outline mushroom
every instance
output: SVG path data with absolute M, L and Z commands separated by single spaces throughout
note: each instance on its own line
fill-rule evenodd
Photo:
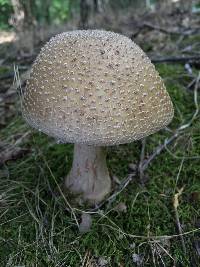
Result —
M 74 157 L 72 167 L 65 180 L 65 185 L 71 192 L 81 195 L 83 200 L 92 203 L 98 203 L 111 191 L 111 181 L 106 163 L 106 155 L 104 147 L 127 143 L 140 139 L 154 133 L 167 125 L 173 117 L 173 106 L 163 82 L 155 68 L 143 51 L 131 39 L 119 34 L 101 30 L 75 30 L 77 31 L 66 32 L 55 36 L 43 47 L 33 66 L 23 97 L 23 115 L 26 121 L 32 126 L 64 143 L 74 143 Z

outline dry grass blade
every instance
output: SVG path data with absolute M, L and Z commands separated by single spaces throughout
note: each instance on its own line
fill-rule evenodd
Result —
M 142 167 L 145 157 L 145 150 L 146 142 L 146 138 L 145 138 L 143 139 L 142 140 L 142 146 L 140 158 L 140 162 L 138 168 L 139 173 L 140 177 L 140 181 L 143 185 L 144 181 L 144 169 Z
M 143 235 L 136 235 L 124 232 L 120 227 L 118 227 L 116 228 L 110 225 L 104 224 L 98 224 L 104 226 L 111 229 L 125 236 L 132 238 L 137 238 L 147 240 L 153 240 L 151 241 L 155 242 L 155 240 L 160 240 L 164 239 L 169 240 L 175 238 L 177 238 L 181 236 L 185 236 L 199 232 L 200 232 L 200 228 L 197 228 L 190 231 L 184 232 L 181 234 L 163 235 L 158 236 L 152 235 L 147 236 Z
M 79 224 L 75 214 L 74 209 L 73 209 L 68 201 L 65 196 L 56 179 L 50 168 L 48 163 L 43 155 L 41 154 L 45 164 L 49 171 L 58 189 L 66 204 L 69 208 L 73 216 L 75 221 L 78 228 L 79 230 Z
M 26 212 L 18 216 L 16 216 L 16 217 L 4 222 L 0 224 L 0 226 L 4 225 L 10 222 L 18 219 L 27 215 L 28 214 L 30 213 L 28 212 Z
M 182 230 L 180 221 L 178 211 L 179 201 L 179 197 L 181 196 L 184 189 L 184 187 L 182 187 L 179 191 L 178 189 L 178 194 L 177 192 L 174 196 L 173 204 L 175 212 L 176 219 L 176 223 L 178 228 L 178 231 L 180 235 L 182 246 L 184 252 L 186 255 L 186 248 L 183 236 L 183 232 Z

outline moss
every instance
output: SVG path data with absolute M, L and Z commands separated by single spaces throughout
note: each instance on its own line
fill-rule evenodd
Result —
M 145 187 L 141 185 L 139 177 L 135 177 L 131 183 L 109 204 L 102 207 L 100 211 L 92 215 L 93 221 L 90 233 L 80 234 L 73 217 L 63 199 L 59 194 L 54 180 L 49 170 L 50 169 L 58 182 L 62 184 L 63 178 L 69 170 L 72 162 L 73 145 L 58 144 L 52 139 L 34 130 L 23 146 L 31 151 L 24 158 L 8 162 L 2 167 L 0 186 L 1 201 L 0 230 L 0 257 L 2 266 L 30 265 L 47 266 L 80 266 L 86 252 L 90 252 L 92 256 L 105 257 L 108 261 L 110 266 L 119 266 L 123 263 L 127 266 L 134 266 L 132 255 L 137 254 L 145 259 L 145 266 L 153 266 L 152 252 L 157 262 L 161 263 L 161 257 L 166 266 L 172 266 L 173 258 L 177 264 L 184 266 L 190 266 L 191 258 L 196 259 L 196 255 L 193 246 L 194 239 L 198 237 L 198 232 L 192 232 L 184 237 L 188 253 L 184 254 L 180 238 L 163 239 L 159 247 L 153 237 L 149 243 L 148 235 L 156 236 L 171 235 L 177 234 L 176 220 L 173 205 L 173 198 L 178 189 L 185 187 L 179 201 L 178 212 L 183 232 L 191 231 L 197 228 L 197 223 L 200 218 L 198 200 L 192 199 L 192 193 L 200 191 L 200 183 L 199 176 L 200 170 L 199 159 L 194 157 L 198 157 L 200 152 L 200 145 L 199 138 L 200 124 L 197 119 L 171 146 L 156 158 L 148 168 L 145 174 L 149 177 Z M 184 73 L 184 69 L 181 65 L 159 64 L 157 68 L 161 75 L 165 79 L 166 85 L 175 107 L 175 118 L 169 127 L 174 129 L 191 118 L 195 109 L 193 101 L 193 93 L 185 89 L 184 83 L 177 78 Z M 108 163 L 110 172 L 122 179 L 129 173 L 128 163 L 138 163 L 140 158 L 141 141 L 108 149 Z M 6 128 L 1 131 L 1 137 L 4 141 L 9 137 L 11 142 L 13 136 L 30 130 L 19 117 L 15 117 Z M 163 130 L 148 137 L 145 152 L 146 156 L 150 155 L 158 145 L 171 135 L 168 131 Z M 119 202 L 123 202 L 127 207 L 127 213 L 121 213 L 113 209 Z M 145 236 L 142 238 L 132 237 L 135 235 Z M 81 213 L 76 213 L 79 221 Z

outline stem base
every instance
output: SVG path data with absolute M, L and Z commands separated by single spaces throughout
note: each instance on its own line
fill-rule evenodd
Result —
M 73 193 L 77 194 L 81 194 L 83 200 L 94 204 L 99 202 L 104 199 L 105 196 L 110 192 L 111 186 L 111 181 L 107 167 L 106 162 L 106 154 L 103 148 L 99 147 L 83 145 L 75 144 L 74 147 L 74 155 L 73 164 L 70 172 L 66 178 L 65 182 L 65 186 Z

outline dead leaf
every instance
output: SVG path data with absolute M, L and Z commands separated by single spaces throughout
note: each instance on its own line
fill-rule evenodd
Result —
M 175 209 L 176 211 L 179 205 L 179 197 L 181 196 L 184 189 L 184 187 L 183 187 L 179 190 L 177 191 L 179 192 L 174 195 L 173 205 Z

